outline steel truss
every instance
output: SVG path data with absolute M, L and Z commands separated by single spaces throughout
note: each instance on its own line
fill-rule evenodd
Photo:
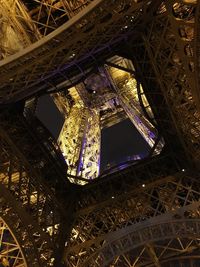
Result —
M 26 31 L 27 29 L 20 22 L 16 17 L 16 13 L 20 12 L 19 8 L 16 5 L 13 0 L 10 0 L 6 1 L 0 1 L 1 7 L 0 15 L 1 19 L 0 20 L 1 32 L 0 49 L 1 53 L 0 55 L 0 59 L 4 58 L 12 54 L 16 53 L 16 52 L 24 47 L 31 45 L 31 41 L 30 37 Z
M 116 227 L 120 227 L 120 221 L 121 219 L 121 227 L 126 225 L 126 221 L 128 223 L 127 215 L 123 218 L 121 213 L 122 209 L 126 213 L 127 208 L 125 198 L 128 201 L 130 191 L 141 186 L 141 182 L 145 184 L 149 181 L 152 181 L 152 183 L 161 177 L 165 177 L 172 174 L 181 168 L 172 155 L 165 155 L 148 161 L 126 169 L 120 172 L 115 173 L 100 179 L 95 182 L 83 187 L 83 191 L 79 193 L 79 201 L 77 202 L 76 213 L 77 218 L 74 224 L 74 229 L 72 232 L 71 242 L 69 247 L 75 247 L 71 254 L 69 249 L 68 254 L 73 255 L 77 252 L 76 249 L 89 245 L 95 243 L 95 238 L 99 239 L 104 231 L 114 231 Z M 119 221 L 115 223 L 115 218 Z M 128 206 L 129 207 L 131 205 L 131 201 Z M 84 241 L 89 241 L 85 243 Z
M 41 1 L 37 0 L 33 0 L 31 4 L 30 1 L 22 0 L 17 3 L 22 6 L 23 2 L 27 8 L 26 9 L 29 16 L 25 16 L 21 15 L 16 16 L 17 18 L 22 20 L 25 23 L 30 23 L 34 25 L 36 29 L 40 32 L 41 37 L 45 36 L 57 28 L 84 9 L 88 4 L 92 2 L 92 0 L 80 0 L 76 1 L 70 0 L 57 0 L 53 1 L 43 0 Z
M 53 261 L 52 254 L 52 247 L 49 247 L 43 232 L 40 230 L 21 204 L 17 202 L 14 196 L 1 184 L 0 187 L 0 205 L 1 227 L 1 241 L 0 262 L 3 266 L 8 267 L 24 267 L 31 266 L 29 267 L 46 266 L 52 266 Z
M 87 188 L 84 193 L 90 199 L 85 206 L 76 212 L 76 218 L 72 231 L 71 238 L 68 243 L 65 254 L 68 266 L 112 266 L 120 266 L 123 261 L 124 266 L 135 266 L 134 262 L 142 266 L 163 266 L 154 264 L 156 258 L 161 261 L 169 261 L 175 257 L 198 251 L 199 247 L 199 200 L 200 194 L 198 178 L 182 171 L 183 172 L 156 180 L 152 182 L 142 180 L 138 186 L 134 185 L 133 189 L 123 186 L 124 191 L 120 193 L 116 194 L 117 190 L 113 187 L 113 193 L 104 197 L 104 192 L 103 187 L 93 186 L 93 193 L 87 194 Z M 95 197 L 98 201 L 95 206 L 94 201 Z M 83 202 L 79 201 L 81 207 Z M 99 189 L 96 192 L 95 187 Z M 88 207 L 88 203 L 92 203 Z
M 88 182 L 99 176 L 100 150 L 100 140 L 101 138 L 100 127 L 102 127 L 102 120 L 106 126 L 106 114 L 118 115 L 119 109 L 128 114 L 132 122 L 151 148 L 151 155 L 160 153 L 164 145 L 162 138 L 158 136 L 157 127 L 152 111 L 143 91 L 141 84 L 137 83 L 135 77 L 129 74 L 130 68 L 134 68 L 130 60 L 117 56 L 112 60 L 118 60 L 119 64 L 124 64 L 123 71 L 116 68 L 119 65 L 114 64 L 116 69 L 109 69 L 108 66 L 101 67 L 98 74 L 94 74 L 81 83 L 71 88 L 65 93 L 57 93 L 52 95 L 56 105 L 65 118 L 63 126 L 59 136 L 58 141 L 60 147 L 68 165 L 68 173 L 70 176 L 77 176 L 88 180 Z M 85 184 L 85 182 L 71 177 L 70 181 L 76 183 Z M 88 87 L 94 93 L 88 93 Z M 112 123 L 117 123 L 113 119 Z M 106 112 L 103 111 L 107 108 Z M 151 120 L 153 124 L 149 122 Z
M 107 67 L 109 74 L 111 82 L 117 93 L 118 98 L 122 107 L 123 107 L 129 118 L 135 126 L 140 133 L 144 139 L 149 145 L 152 148 L 154 145 L 158 136 L 157 130 L 154 126 L 156 123 L 153 118 L 153 114 L 148 102 L 143 92 L 142 85 L 135 79 L 134 75 L 135 71 L 133 71 L 133 65 L 127 69 L 118 65 L 111 63 L 111 67 Z M 117 77 L 113 77 L 112 73 L 115 73 L 117 69 L 121 76 Z M 163 144 L 160 141 L 159 147 L 156 152 L 159 153 L 162 149 Z M 145 108 L 143 101 L 145 100 L 146 104 Z M 124 79 L 121 77 L 124 73 Z M 131 65 L 130 60 L 128 65 Z M 126 75 L 130 73 L 133 75 Z M 110 62 L 106 64 L 110 65 Z M 123 58 L 124 61 L 127 60 Z M 119 72 L 120 68 L 122 70 Z M 132 71 L 129 69 L 132 68 Z M 117 60 L 120 61 L 120 59 Z
M 77 14 L 87 6 L 92 0 L 74 1 L 58 0 L 54 1 L 42 0 L 43 1 L 36 0 L 30 1 L 24 0 L 8 0 L 6 1 L 0 1 L 1 5 L 1 17 L 0 21 L 1 27 L 1 33 L 4 38 L 1 38 L 0 47 L 1 52 L 0 59 L 4 58 L 17 52 L 30 45 L 56 29 L 57 28 Z
M 194 64 L 195 60 L 194 51 L 196 51 L 196 43 L 194 37 L 194 31 L 196 26 L 198 14 L 198 8 L 194 2 L 190 1 L 186 4 L 179 0 L 175 5 L 173 1 L 167 1 L 166 5 L 162 5 L 155 18 L 149 26 L 148 31 L 144 31 L 142 38 L 137 44 L 130 45 L 131 56 L 139 74 L 138 77 L 142 82 L 146 95 L 151 98 L 154 95 L 153 101 L 149 101 L 151 106 L 155 106 L 158 101 L 155 96 L 161 90 L 165 102 L 169 108 L 172 121 L 176 127 L 177 133 L 189 156 L 194 161 L 199 162 L 199 133 L 200 127 L 199 122 L 198 99 L 197 84 L 195 83 L 196 75 L 196 69 L 198 66 Z
M 2 218 L 0 218 L 0 235 L 1 245 L 1 249 L 0 256 L 1 254 L 0 260 L 2 265 L 3 263 L 3 266 L 13 266 L 26 266 L 25 260 L 19 246 L 15 240 L 12 234 L 12 233 Z
M 58 29 L 31 46 L 16 54 L 0 62 L 0 70 L 2 74 L 0 90 L 1 90 L 1 103 L 9 102 L 29 96 L 43 89 L 44 90 L 48 88 L 49 91 L 58 87 L 64 82 L 65 86 L 73 84 L 88 72 L 87 70 L 98 63 L 98 56 L 102 59 L 102 51 L 104 50 L 104 57 L 111 55 L 110 46 L 125 37 L 142 24 L 146 23 L 152 16 L 158 1 L 154 1 L 151 6 L 151 1 L 144 0 L 139 2 L 131 1 L 117 0 L 113 2 L 109 2 L 104 0 L 96 0 L 86 7 L 80 14 L 69 21 Z
M 100 141 L 100 131 L 99 112 L 93 109 L 91 109 L 83 105 L 83 103 L 76 103 L 70 108 L 69 114 L 65 114 L 65 121 L 58 140 L 59 145 L 62 151 L 68 165 L 68 169 L 67 173 L 73 176 L 78 176 L 90 180 L 95 178 L 99 175 Z M 81 184 L 85 184 L 85 182 L 81 181 L 78 182 L 78 179 L 70 178 L 70 181 Z M 60 99 L 63 103 L 67 101 L 65 100 Z
M 198 82 L 199 38 L 199 3 L 195 1 L 176 1 L 168 0 L 158 8 L 157 13 L 142 33 L 135 43 L 129 36 L 133 29 L 147 24 L 159 2 L 154 5 L 147 5 L 152 1 L 138 1 L 127 7 L 124 0 L 111 2 L 98 0 L 89 5 L 81 15 L 21 53 L 1 62 L 1 103 L 9 102 L 29 96 L 41 90 L 62 88 L 63 83 L 67 86 L 84 76 L 93 63 L 97 65 L 99 56 L 104 51 L 103 60 L 114 53 L 115 43 L 124 38 L 128 41 L 123 53 L 133 60 L 136 71 L 136 76 L 142 85 L 159 126 L 159 130 L 166 142 L 165 151 L 159 156 L 117 173 L 103 177 L 81 189 L 78 198 L 71 193 L 71 185 L 63 179 L 66 169 L 57 147 L 41 125 L 30 117 L 15 116 L 11 113 L 1 117 L 0 139 L 1 145 L 0 181 L 0 216 L 10 228 L 18 243 L 19 250 L 28 266 L 49 266 L 54 263 L 60 263 L 64 245 L 66 245 L 64 256 L 65 263 L 70 266 L 172 266 L 199 263 L 199 235 L 200 231 L 199 210 L 200 187 L 199 176 L 185 171 L 191 167 L 190 162 L 200 163 L 199 140 L 199 115 L 196 104 L 199 104 Z M 126 24 L 134 16 L 131 26 Z M 34 131 L 30 125 L 35 126 Z M 66 74 L 67 69 L 71 74 Z M 142 22 L 144 15 L 146 20 Z
M 71 207 L 69 187 L 69 183 L 64 179 L 65 171 L 65 166 L 64 161 L 53 144 L 52 140 L 48 140 L 49 138 L 41 124 L 29 118 L 29 123 L 35 126 L 35 130 L 30 130 L 30 125 L 22 115 L 17 115 L 13 117 L 8 114 L 1 115 L 0 139 L 1 145 L 1 153 L 0 178 L 1 182 L 14 196 L 17 201 L 21 203 L 23 207 L 33 220 L 37 227 L 38 233 L 42 232 L 44 234 L 38 234 L 46 244 L 52 254 L 48 260 L 45 256 L 48 265 L 54 257 L 56 262 L 61 255 L 67 233 L 69 229 L 65 224 L 68 212 L 70 213 Z M 54 249 L 52 250 L 53 245 Z
M 188 219 L 187 216 L 177 220 L 172 215 L 169 219 L 161 223 L 162 218 L 158 217 L 156 223 L 149 222 L 149 226 L 140 225 L 140 228 L 136 226 L 132 230 L 130 226 L 126 228 L 126 234 L 120 236 L 117 240 L 117 236 L 105 243 L 99 253 L 95 253 L 94 255 L 90 256 L 89 260 L 84 263 L 83 266 L 123 266 L 148 266 L 169 266 L 171 261 L 177 263 L 173 266 L 181 266 L 180 262 L 184 259 L 187 264 L 193 259 L 197 259 L 199 264 L 199 241 L 200 243 L 199 235 L 200 219 Z

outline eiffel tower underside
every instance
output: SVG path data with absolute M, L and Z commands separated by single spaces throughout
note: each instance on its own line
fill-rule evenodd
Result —
M 2 8 L 0 21 L 5 42 L 0 41 L 1 52 L 0 69 L 0 230 L 0 266 L 6 267 L 67 266 L 77 267 L 108 266 L 112 267 L 149 266 L 200 266 L 200 178 L 199 174 L 200 154 L 200 115 L 199 64 L 200 40 L 199 36 L 200 24 L 200 2 L 193 0 L 153 0 L 132 0 L 56 1 L 14 1 L 0 1 Z M 115 56 L 130 60 L 134 67 L 134 77 L 142 88 L 154 115 L 154 123 L 159 138 L 163 138 L 165 144 L 160 154 L 153 156 L 153 150 L 148 157 L 122 170 L 95 179 L 83 186 L 73 184 L 67 174 L 67 165 L 58 145 L 49 132 L 36 117 L 34 111 L 34 100 L 44 94 L 57 94 L 81 83 L 100 67 L 109 65 L 132 73 L 133 71 L 113 63 L 109 60 Z M 145 105 L 140 101 L 143 112 L 150 121 Z M 138 95 L 141 101 L 141 93 L 138 85 Z

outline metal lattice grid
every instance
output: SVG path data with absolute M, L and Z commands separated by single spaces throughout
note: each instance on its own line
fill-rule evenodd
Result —
M 39 242 L 46 242 L 46 246 L 49 250 L 49 261 L 53 258 L 61 257 L 63 247 L 65 240 L 65 234 L 68 230 L 68 226 L 63 229 L 65 223 L 68 209 L 71 209 L 67 198 L 70 197 L 68 185 L 70 184 L 65 177 L 66 174 L 65 169 L 66 166 L 59 152 L 52 142 L 48 141 L 48 135 L 43 127 L 39 122 L 35 121 L 35 132 L 29 130 L 29 125 L 23 116 L 17 116 L 14 120 L 9 117 L 1 115 L 0 141 L 1 145 L 1 161 L 0 168 L 1 172 L 0 177 L 1 183 L 15 196 L 16 200 L 21 203 L 36 225 L 37 231 L 36 238 L 38 238 L 38 247 L 40 249 Z M 56 245 L 56 249 L 53 249 L 53 244 Z M 68 195 L 63 199 L 64 193 Z M 52 162 L 57 159 L 57 164 Z M 16 123 L 14 128 L 14 121 Z M 40 138 L 36 135 L 39 134 Z
M 75 216 L 76 217 L 70 239 L 67 244 L 66 251 L 66 261 L 69 266 L 106 266 L 112 262 L 116 261 L 116 265 L 122 261 L 124 253 L 130 257 L 130 265 L 136 260 L 137 252 L 142 245 L 152 244 L 157 254 L 157 247 L 162 246 L 163 250 L 168 251 L 169 255 L 163 257 L 162 249 L 158 253 L 157 257 L 160 257 L 160 261 L 172 260 L 175 254 L 170 254 L 172 249 L 178 253 L 177 257 L 182 254 L 190 252 L 190 244 L 195 245 L 195 250 L 199 250 L 199 231 L 198 227 L 199 223 L 199 196 L 200 198 L 198 177 L 193 178 L 191 174 L 187 174 L 183 171 L 179 174 L 156 180 L 152 183 L 146 182 L 140 183 L 137 188 L 133 187 L 133 191 L 123 186 L 125 191 L 117 194 L 114 190 L 112 195 L 108 198 L 103 198 L 103 189 L 101 189 L 102 193 L 102 203 L 99 198 L 98 203 L 83 208 L 82 206 Z M 93 188 L 93 196 L 97 195 L 100 197 L 100 191 L 95 191 L 95 185 Z M 150 256 L 147 261 L 150 267 L 152 260 Z M 141 253 L 141 265 L 144 264 L 143 257 Z M 92 201 L 92 193 L 90 193 L 90 204 Z M 178 246 L 177 242 L 178 238 L 181 240 Z M 197 221 L 197 225 L 193 222 L 195 218 Z M 190 228 L 193 223 L 196 228 Z M 145 251 L 149 247 L 140 249 Z M 134 232 L 133 238 L 129 236 Z M 180 250 L 181 243 L 184 244 Z M 136 249 L 134 253 L 132 249 Z
M 1 81 L 1 88 L 7 88 L 1 96 L 2 102 L 8 102 L 15 96 L 15 100 L 34 93 L 39 90 L 47 88 L 50 90 L 56 88 L 52 86 L 56 80 L 56 85 L 60 86 L 63 81 L 67 85 L 71 85 L 87 72 L 98 60 L 96 60 L 96 53 L 102 56 L 101 50 L 110 49 L 110 45 L 117 42 L 127 36 L 134 29 L 142 23 L 142 18 L 145 17 L 145 23 L 150 16 L 151 18 L 155 3 L 151 9 L 151 1 L 147 1 L 137 2 L 118 0 L 113 3 L 101 0 L 96 0 L 86 7 L 81 14 L 81 15 L 71 20 L 55 31 L 51 34 L 43 38 L 38 42 L 19 53 L 1 61 L 0 67 L 3 74 Z M 129 27 L 124 27 L 127 23 L 131 23 Z M 79 63 L 81 56 L 83 64 Z M 67 70 L 71 69 L 69 77 Z M 111 53 L 107 51 L 106 55 Z M 49 81 L 46 83 L 46 78 Z

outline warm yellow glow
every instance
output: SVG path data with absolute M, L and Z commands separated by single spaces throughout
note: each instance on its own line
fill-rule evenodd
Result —
M 99 74 L 94 74 L 87 78 L 84 83 L 80 83 L 75 87 L 69 88 L 68 93 L 72 101 L 70 105 L 67 98 L 60 94 L 54 96 L 55 102 L 65 117 L 65 121 L 62 130 L 58 139 L 59 144 L 68 166 L 69 181 L 84 185 L 86 182 L 80 179 L 76 179 L 76 177 L 84 178 L 88 181 L 95 178 L 99 175 L 100 161 L 100 144 L 101 140 L 100 117 L 101 110 L 104 118 L 109 118 L 110 114 L 117 121 L 113 115 L 121 109 L 128 116 L 150 147 L 154 146 L 157 136 L 157 131 L 146 117 L 146 112 L 153 121 L 154 119 L 153 113 L 140 83 L 139 86 L 133 74 L 134 70 L 133 64 L 129 60 L 118 57 L 114 57 L 114 64 L 118 64 L 121 68 L 111 67 L 106 66 L 104 69 L 99 70 Z M 146 111 L 141 107 L 141 101 Z M 157 154 L 160 151 L 155 150 Z M 121 70 L 128 69 L 129 71 Z
M 86 109 L 85 111 L 83 105 L 81 108 L 80 103 L 78 104 L 74 104 L 74 105 L 71 109 L 69 115 L 65 120 L 62 130 L 58 139 L 58 142 L 65 158 L 68 165 L 68 173 L 72 175 L 77 175 L 77 166 L 79 158 L 81 147 L 82 140 L 84 132 L 84 128 L 87 117 L 87 113 Z
M 14 265 L 12 265 L 14 267 L 14 266 L 27 267 L 27 265 L 25 259 L 23 255 L 20 247 L 15 238 L 13 234 L 7 225 L 1 217 L 0 219 L 0 246 L 1 250 L 0 255 L 0 261 L 3 266 L 7 267 L 11 266 L 11 262 L 12 260 L 12 263 L 14 259 Z
M 112 79 L 120 100 L 123 107 L 130 119 L 146 141 L 152 148 L 154 144 L 156 137 L 156 130 L 150 122 L 145 117 L 139 101 L 138 94 L 137 86 L 137 82 L 133 75 L 122 70 L 118 69 L 114 67 L 108 67 L 108 70 Z M 140 87 L 141 96 L 143 101 L 144 106 L 148 108 L 147 112 L 149 112 L 151 116 L 153 115 L 152 111 L 147 100 L 145 96 L 141 84 Z
M 99 113 L 98 111 L 85 106 L 78 92 L 75 87 L 69 88 L 69 93 L 73 100 L 73 104 L 68 114 L 65 114 L 65 121 L 61 132 L 58 139 L 59 144 L 65 159 L 68 165 L 68 174 L 75 176 L 79 176 L 86 179 L 92 179 L 96 178 L 99 174 L 100 148 L 100 132 Z M 83 185 L 86 182 L 82 181 L 75 181 L 74 178 L 68 178 L 73 182 L 75 182 Z

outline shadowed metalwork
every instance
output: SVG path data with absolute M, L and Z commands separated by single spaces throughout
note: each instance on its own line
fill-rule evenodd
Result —
M 175 0 L 158 1 L 140 0 L 48 1 L 10 1 L 1 1 L 0 21 L 2 37 L 0 43 L 1 54 L 0 69 L 0 209 L 0 236 L 1 240 L 0 263 L 3 267 L 66 266 L 78 267 L 109 266 L 146 266 L 151 267 L 198 266 L 200 262 L 199 254 L 200 226 L 200 194 L 199 171 L 200 156 L 199 33 L 200 2 L 193 0 Z M 100 130 L 128 117 L 133 121 L 151 148 L 148 158 L 136 161 L 125 169 L 105 173 L 97 178 L 100 149 Z M 38 97 L 45 93 L 51 94 L 59 110 L 66 118 L 58 144 L 34 115 Z M 109 102 L 111 112 L 105 105 Z

